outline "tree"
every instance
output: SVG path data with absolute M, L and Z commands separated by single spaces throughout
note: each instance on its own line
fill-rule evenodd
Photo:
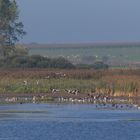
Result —
M 105 65 L 102 61 L 98 61 L 93 64 L 93 68 L 98 70 L 99 69 L 108 69 L 109 67 L 106 63 Z
M 15 0 L 0 0 L 0 54 L 2 56 L 10 55 L 8 54 L 11 53 L 14 51 L 14 47 L 16 42 L 20 40 L 18 39 L 27 33 L 23 30 L 23 23 L 18 21 L 19 17 L 19 12 L 17 4 Z

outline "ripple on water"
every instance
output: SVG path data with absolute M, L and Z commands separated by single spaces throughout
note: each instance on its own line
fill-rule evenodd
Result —
M 9 140 L 26 140 L 24 139 L 31 140 L 76 140 L 133 140 L 139 140 L 140 136 L 140 111 L 138 110 L 99 110 L 95 109 L 92 105 L 68 105 L 46 104 L 25 104 L 21 105 L 1 106 L 0 109 L 23 110 L 34 110 L 34 111 L 38 110 L 42 111 L 47 110 L 47 113 L 18 113 L 0 114 L 0 140 L 8 139 Z M 6 115 L 8 116 L 1 116 Z

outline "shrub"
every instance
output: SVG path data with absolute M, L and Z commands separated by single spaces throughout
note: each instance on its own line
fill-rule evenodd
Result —
M 107 69 L 110 67 L 108 65 L 103 63 L 104 62 L 96 62 L 93 64 L 77 64 L 76 67 L 82 69 L 90 69 L 90 68 L 98 70 L 103 69 Z
M 27 55 L 23 56 L 15 55 L 16 56 L 12 56 L 5 59 L 1 59 L 0 61 L 0 65 L 1 67 L 20 68 L 65 68 L 63 69 L 68 68 L 74 68 L 75 66 L 70 62 L 64 58 L 61 57 L 57 58 L 52 58 L 44 57 L 39 55 L 25 56 Z
M 96 69 L 108 69 L 110 67 L 108 65 L 103 63 L 102 61 L 98 61 L 97 63 L 96 61 L 93 65 L 93 68 Z

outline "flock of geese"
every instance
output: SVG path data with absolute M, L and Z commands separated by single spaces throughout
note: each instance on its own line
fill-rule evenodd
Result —
M 105 96 L 104 99 L 97 98 L 99 99 L 92 98 L 92 99 L 87 97 L 83 98 L 68 98 L 60 97 L 58 98 L 54 101 L 61 103 L 93 103 L 95 108 L 98 109 L 119 109 L 123 110 L 130 109 L 140 109 L 140 107 L 138 105 L 132 104 L 124 104 L 126 103 L 122 104 L 124 103 L 119 104 L 119 103 L 108 102 L 106 101 L 111 99 L 107 99 Z M 39 98 L 43 100 L 46 96 L 32 96 L 34 97 L 30 98 L 30 100 L 32 103 L 38 103 L 38 100 Z M 8 97 L 4 100 L 7 102 L 13 102 L 11 103 L 19 101 L 19 98 L 15 97 L 9 98 Z M 24 101 L 28 101 L 29 99 L 29 98 L 24 98 Z M 22 104 L 23 99 L 23 97 L 21 102 L 18 103 Z
M 107 95 L 104 95 L 100 93 L 89 93 L 85 95 L 87 96 L 82 97 L 79 93 L 81 92 L 77 89 L 64 89 L 63 92 L 66 96 L 64 98 L 63 96 L 59 96 L 62 91 L 58 89 L 50 88 L 50 98 L 52 94 L 53 95 L 59 95 L 55 97 L 55 101 L 58 102 L 78 103 L 91 103 L 95 104 L 95 107 L 98 108 L 104 108 L 121 109 L 140 109 L 137 105 L 129 104 L 120 104 L 114 103 L 114 99 L 113 99 Z M 35 95 L 37 96 L 33 96 L 30 98 L 22 98 L 22 100 L 27 101 L 27 103 L 30 99 L 30 102 L 35 103 L 39 101 L 45 101 L 47 99 L 48 95 Z M 8 96 L 5 100 L 5 102 L 19 102 L 21 99 L 19 97 L 12 97 L 8 98 Z M 29 81 L 25 80 L 23 82 L 25 86 L 27 86 Z M 37 79 L 36 82 L 37 86 L 39 83 L 39 82 Z M 21 101 L 20 103 L 22 104 L 23 102 Z M 69 96 L 66 95 L 71 95 Z

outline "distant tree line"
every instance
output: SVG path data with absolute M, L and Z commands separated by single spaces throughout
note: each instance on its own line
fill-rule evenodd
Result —
M 23 55 L 25 56 L 17 55 L 13 55 L 15 56 L 11 56 L 5 59 L 2 59 L 0 62 L 0 67 L 3 68 L 59 68 L 64 69 L 71 68 L 75 68 L 75 66 L 67 60 L 66 59 L 62 57 L 56 58 L 51 58 L 45 57 L 38 55 Z
M 99 61 L 95 62 L 93 63 L 95 64 L 77 64 L 76 67 L 80 69 L 91 69 L 92 68 L 96 70 L 104 69 L 108 69 L 109 67 L 109 65 L 104 63 L 105 62 Z
M 70 69 L 76 69 L 74 68 L 81 69 L 91 69 L 89 68 L 98 69 L 108 69 L 108 65 L 103 63 L 104 62 L 96 62 L 93 64 L 77 64 L 75 65 L 71 62 L 65 58 L 64 57 L 60 57 L 52 58 L 46 57 L 39 55 L 29 55 L 28 50 L 28 49 L 23 46 L 17 45 L 16 44 L 14 53 L 11 54 L 13 55 L 10 55 L 4 58 L 0 59 L 0 68 L 53 68 Z

